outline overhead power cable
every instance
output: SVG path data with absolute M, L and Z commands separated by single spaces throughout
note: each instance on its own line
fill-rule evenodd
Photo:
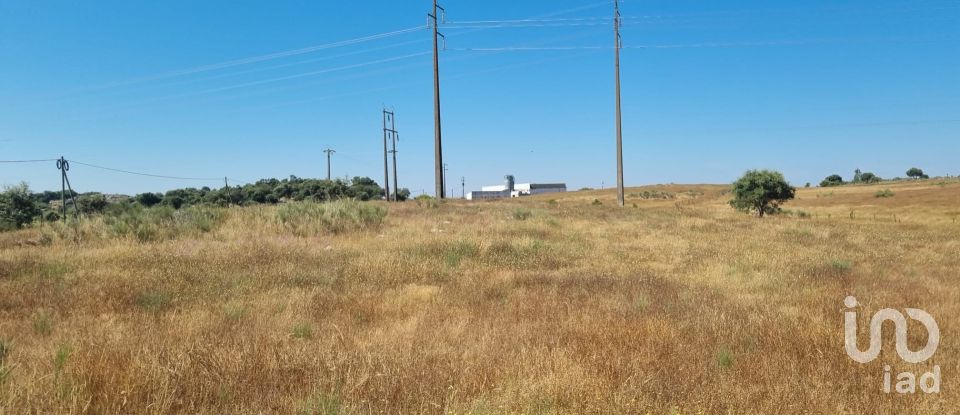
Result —
M 345 40 L 285 51 L 239 59 L 163 73 L 125 81 L 116 82 L 97 87 L 89 88 L 94 90 L 111 88 L 115 87 L 182 76 L 227 68 L 300 55 L 333 48 L 353 45 L 414 32 L 427 28 L 423 25 L 419 26 Z
M 26 163 L 33 163 L 54 162 L 58 160 L 56 159 L 40 159 L 36 160 L 0 160 L 0 164 Z
M 219 181 L 225 179 L 222 177 L 213 178 L 205 177 L 207 178 L 199 177 L 186 177 L 163 175 L 138 172 L 102 166 L 89 163 L 86 163 L 74 160 L 67 160 L 74 164 L 119 173 L 141 176 L 174 180 L 197 181 Z

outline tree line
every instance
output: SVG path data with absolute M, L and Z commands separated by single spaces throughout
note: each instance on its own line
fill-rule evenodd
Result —
M 144 207 L 167 206 L 176 209 L 197 205 L 240 206 L 259 204 L 276 204 L 288 201 L 310 201 L 321 202 L 344 199 L 353 199 L 363 201 L 383 199 L 384 189 L 370 177 L 355 177 L 349 181 L 342 179 L 326 180 L 302 178 L 291 176 L 286 179 L 264 179 L 251 184 L 213 189 L 208 187 L 175 189 L 162 193 L 143 193 L 132 196 L 122 195 L 106 195 L 98 192 L 61 194 L 58 190 L 33 193 L 25 183 L 7 188 L 0 195 L 0 230 L 18 229 L 36 221 L 56 221 L 62 219 L 63 205 L 61 200 L 65 195 L 69 216 L 76 210 L 82 214 L 100 214 L 115 206 L 140 205 Z M 405 201 L 410 197 L 409 189 L 401 189 L 398 193 L 398 200 Z
M 840 186 L 850 184 L 869 184 L 881 182 L 885 180 L 872 172 L 863 172 L 859 169 L 855 169 L 852 180 L 848 182 L 841 176 L 837 174 L 831 175 L 827 177 L 820 183 L 820 187 L 827 187 Z M 905 172 L 908 178 L 917 180 L 930 178 L 922 169 L 914 167 Z M 891 180 L 895 181 L 904 180 L 898 177 Z

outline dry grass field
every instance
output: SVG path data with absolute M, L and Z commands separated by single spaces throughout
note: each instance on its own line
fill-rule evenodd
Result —
M 960 182 L 933 181 L 798 190 L 798 199 L 785 205 L 791 214 L 759 219 L 735 212 L 727 204 L 726 186 L 674 185 L 629 189 L 627 208 L 617 209 L 613 192 L 595 191 L 509 201 L 378 204 L 388 212 L 381 225 L 332 227 L 280 219 L 282 207 L 230 208 L 200 229 L 170 231 L 146 241 L 113 235 L 102 220 L 88 220 L 77 231 L 48 227 L 0 235 L 0 414 L 52 413 L 315 414 L 415 413 L 638 414 L 795 413 L 883 414 L 960 413 Z M 943 334 L 939 351 L 930 362 L 911 366 L 898 358 L 888 329 L 881 358 L 863 366 L 846 356 L 843 345 L 843 299 L 850 294 L 860 299 L 862 323 L 879 308 L 922 308 L 935 316 Z M 880 392 L 884 363 L 899 371 L 927 372 L 934 363 L 942 367 L 942 393 L 899 396 Z M 911 324 L 911 343 L 916 350 L 927 338 Z M 888 188 L 892 197 L 875 196 Z

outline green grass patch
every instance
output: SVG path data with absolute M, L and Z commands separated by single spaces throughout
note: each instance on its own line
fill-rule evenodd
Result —
M 277 210 L 276 218 L 285 228 L 295 235 L 303 237 L 315 236 L 327 234 L 337 234 L 352 231 L 379 229 L 385 219 L 387 212 L 385 208 L 368 203 L 351 200 L 342 200 L 326 203 L 304 202 L 287 203 Z
M 304 340 L 313 338 L 313 334 L 314 334 L 312 326 L 306 323 L 296 323 L 291 330 L 291 337 Z

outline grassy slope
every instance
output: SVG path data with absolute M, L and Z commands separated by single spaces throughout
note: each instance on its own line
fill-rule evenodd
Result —
M 724 186 L 658 186 L 628 191 L 635 194 L 653 190 L 680 194 L 673 200 L 628 199 L 628 209 L 617 209 L 610 191 L 581 192 L 500 202 L 392 205 L 383 229 L 296 238 L 275 221 L 275 208 L 231 209 L 225 223 L 210 233 L 151 244 L 95 237 L 77 244 L 56 238 L 41 247 L 22 242 L 43 241 L 38 230 L 0 235 L 0 341 L 10 349 L 0 361 L 0 413 L 382 413 L 727 413 L 873 413 L 946 412 L 958 407 L 960 306 L 956 271 L 960 268 L 960 183 L 927 182 L 803 190 L 787 208 L 811 213 L 812 218 L 776 217 L 760 220 L 735 213 L 725 205 Z M 889 338 L 881 359 L 865 366 L 852 362 L 842 350 L 842 299 L 855 294 L 870 313 L 884 307 L 926 309 L 937 317 L 943 336 L 935 361 L 943 370 L 944 390 L 939 396 L 894 397 L 879 393 L 884 362 L 900 370 L 930 368 L 900 364 Z M 874 198 L 875 191 L 890 188 L 895 197 Z M 914 331 L 916 345 L 926 340 Z

